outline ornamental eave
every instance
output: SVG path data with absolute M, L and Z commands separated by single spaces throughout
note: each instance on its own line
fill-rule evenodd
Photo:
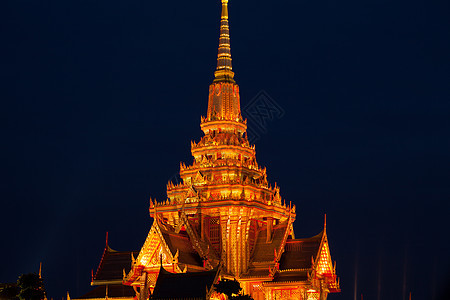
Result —
M 285 281 L 281 282 L 267 281 L 263 282 L 262 285 L 264 287 L 285 286 L 292 286 L 292 284 L 305 286 L 305 285 L 309 286 L 310 285 L 309 281 L 305 280 L 300 280 L 296 281 Z
M 258 192 L 265 191 L 270 192 L 274 192 L 265 185 L 260 186 L 257 184 L 252 184 L 251 182 L 247 183 L 235 183 L 231 182 L 223 183 L 216 183 L 212 182 L 201 183 L 197 184 L 192 184 L 196 187 L 200 188 L 199 192 L 213 192 L 216 190 L 221 190 L 221 191 L 229 189 L 237 189 L 242 190 L 242 188 L 248 189 L 249 191 Z M 184 185 L 182 186 L 176 186 L 168 188 L 166 192 L 185 192 L 191 187 L 188 185 Z
M 102 285 L 120 284 L 122 284 L 122 280 L 121 279 L 117 279 L 115 280 L 94 280 L 91 282 L 91 286 Z
M 197 146 L 196 148 L 192 148 L 191 151 L 192 155 L 195 156 L 195 154 L 200 154 L 203 152 L 225 150 L 229 150 L 235 153 L 239 154 L 240 151 L 243 154 L 248 154 L 251 156 L 255 155 L 255 150 L 254 148 L 250 146 L 238 145 L 211 145 L 209 146 Z
M 243 281 L 252 281 L 256 280 L 261 281 L 268 281 L 272 279 L 270 276 L 261 276 L 253 275 L 255 276 L 249 275 L 242 275 L 239 279 Z
M 189 203 L 185 203 L 184 209 L 187 211 L 191 209 L 207 209 L 223 207 L 232 207 L 241 206 L 243 207 L 257 209 L 265 212 L 269 212 L 280 215 L 285 217 L 289 217 L 289 207 L 277 207 L 273 205 L 268 204 L 264 204 L 260 202 L 253 200 L 233 201 L 235 200 L 207 200 L 205 201 Z M 176 203 L 178 204 L 156 206 L 157 208 L 157 213 L 161 213 L 174 212 L 179 211 L 183 205 L 183 203 Z M 295 213 L 291 212 L 291 217 L 295 218 Z M 155 211 L 152 209 L 151 214 Z
M 244 131 L 246 131 L 247 127 L 246 120 L 240 121 L 238 120 L 240 119 L 234 120 L 225 120 L 227 119 L 219 120 L 209 120 L 206 118 L 202 117 L 201 121 L 200 126 L 203 131 L 208 130 L 214 128 L 226 128 L 227 125 L 232 125 L 230 126 L 236 127 Z
M 224 164 L 222 165 L 216 164 L 218 165 L 205 166 L 195 165 L 191 166 L 187 166 L 183 169 L 181 169 L 180 174 L 184 176 L 190 172 L 194 174 L 198 171 L 202 172 L 207 171 L 225 171 L 230 170 L 241 171 L 241 172 L 244 170 L 256 173 L 263 172 L 266 170 L 263 168 L 255 167 L 251 165 L 245 166 L 247 165 L 241 164 L 243 165 L 228 165 Z
M 278 272 L 283 273 L 291 272 L 302 271 L 312 271 L 312 268 L 302 268 L 300 269 L 290 269 L 278 270 Z

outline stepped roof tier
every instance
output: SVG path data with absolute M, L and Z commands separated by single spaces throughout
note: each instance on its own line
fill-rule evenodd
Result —
M 214 291 L 213 284 L 217 282 L 219 271 L 219 267 L 208 271 L 184 273 L 172 273 L 161 267 L 153 294 L 152 295 L 152 300 L 168 300 L 183 299 L 198 300 L 209 299 Z
M 112 282 L 121 284 L 124 270 L 126 273 L 130 270 L 133 257 L 138 255 L 139 251 L 118 251 L 111 249 L 109 245 L 107 240 L 104 251 L 100 262 L 95 274 L 93 276 L 91 285 L 101 285 L 105 283 L 111 284 Z
M 92 278 L 91 285 L 95 287 L 87 293 L 77 298 L 72 298 L 72 300 L 81 299 L 95 299 L 128 300 L 133 300 L 136 295 L 136 292 L 133 287 L 124 285 L 122 284 L 123 274 L 128 272 L 131 270 L 131 266 L 134 259 L 139 253 L 139 251 L 118 251 L 114 250 L 109 246 L 108 239 L 108 235 L 107 233 L 105 247 L 97 269 L 95 273 L 92 273 Z M 66 300 L 70 300 L 69 292 Z

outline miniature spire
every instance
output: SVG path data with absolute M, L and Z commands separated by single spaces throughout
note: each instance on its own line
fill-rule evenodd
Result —
M 42 262 L 40 262 L 39 269 L 39 273 L 38 274 L 40 279 L 42 279 Z
M 234 72 L 232 72 L 232 62 L 231 55 L 230 36 L 229 32 L 228 11 L 228 0 L 221 0 L 222 6 L 220 32 L 219 44 L 217 62 L 217 67 L 215 73 L 215 81 L 229 81 L 233 82 Z

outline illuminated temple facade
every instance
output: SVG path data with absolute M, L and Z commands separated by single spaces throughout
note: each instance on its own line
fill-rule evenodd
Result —
M 247 122 L 241 117 L 239 87 L 235 81 L 232 69 L 228 15 L 228 0 L 222 0 L 218 57 L 214 79 L 210 86 L 206 116 L 202 117 L 200 126 L 204 134 L 200 141 L 191 143 L 192 165 L 180 164 L 181 184 L 167 184 L 167 200 L 160 202 L 150 199 L 150 213 L 153 223 L 143 246 L 139 252 L 128 256 L 132 264 L 121 272 L 123 285 L 132 287 L 137 299 L 146 300 L 152 293 L 155 299 L 165 299 L 158 289 L 163 277 L 168 282 L 174 278 L 200 278 L 200 273 L 217 283 L 218 278 L 238 279 L 245 294 L 250 294 L 255 300 L 266 299 L 326 299 L 328 294 L 340 291 L 335 269 L 331 259 L 325 224 L 322 232 L 312 237 L 295 239 L 293 225 L 296 218 L 296 207 L 282 198 L 278 185 L 271 186 L 267 179 L 266 169 L 258 164 L 255 157 L 255 146 L 249 143 L 246 132 Z M 214 291 L 211 285 L 202 285 L 204 299 L 225 299 Z M 107 246 L 104 255 L 118 255 Z M 174 286 L 174 290 L 182 287 Z

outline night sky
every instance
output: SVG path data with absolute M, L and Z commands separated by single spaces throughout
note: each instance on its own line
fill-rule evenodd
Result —
M 236 81 L 240 85 L 242 110 L 253 132 L 259 165 L 267 166 L 269 181 L 280 185 L 282 197 L 297 206 L 296 237 L 309 237 L 322 231 L 325 212 L 332 259 L 336 260 L 342 291 L 329 299 L 372 299 L 406 299 L 410 290 L 414 299 L 443 299 L 450 277 L 450 242 L 449 238 L 450 184 L 450 3 L 444 0 L 386 0 L 307 1 L 231 0 L 229 6 L 233 63 Z M 60 300 L 68 290 L 73 298 L 90 290 L 91 269 L 96 270 L 105 245 L 105 235 L 108 231 L 110 247 L 117 250 L 137 250 L 142 246 L 152 222 L 148 214 L 150 196 L 163 201 L 168 180 L 176 180 L 180 160 L 191 164 L 190 141 L 201 139 L 200 116 L 206 114 L 208 90 L 216 64 L 220 9 L 220 0 L 183 1 L 53 0 L 9 0 L 0 2 L 0 53 L 1 213 L 0 282 L 14 282 L 21 273 L 37 272 L 41 260 L 48 296 Z M 252 122 L 248 105 L 261 91 L 284 112 L 266 118 L 262 129 Z

